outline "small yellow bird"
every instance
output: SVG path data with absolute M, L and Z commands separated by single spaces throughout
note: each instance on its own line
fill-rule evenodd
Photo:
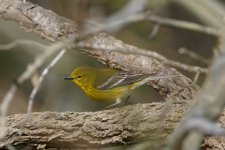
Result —
M 151 80 L 159 80 L 157 79 L 176 77 L 181 76 L 179 75 L 167 75 L 145 74 L 134 74 L 126 72 L 116 70 L 109 68 L 104 68 L 84 67 L 78 67 L 73 71 L 69 77 L 65 77 L 64 79 L 67 80 L 71 80 L 83 90 L 87 96 L 88 96 L 95 100 L 100 101 L 105 101 L 107 100 L 116 101 L 115 103 L 105 108 L 108 108 L 116 105 L 121 103 L 122 98 L 123 98 L 129 95 L 131 91 L 150 81 Z

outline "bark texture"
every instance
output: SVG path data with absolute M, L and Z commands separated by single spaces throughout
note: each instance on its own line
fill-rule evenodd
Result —
M 65 112 L 61 113 L 57 112 L 40 112 L 32 113 L 32 117 L 28 121 L 25 114 L 18 114 L 7 117 L 7 136 L 0 143 L 0 148 L 4 148 L 6 145 L 11 144 L 18 147 L 25 145 L 37 146 L 39 145 L 45 145 L 45 148 L 86 148 L 109 147 L 128 144 L 133 144 L 139 142 L 142 140 L 164 138 L 177 126 L 189 105 L 188 103 L 178 104 L 174 104 L 169 107 L 171 108 L 165 118 L 160 118 L 165 108 L 163 103 L 152 103 L 150 104 L 141 104 L 126 106 L 126 107 L 96 112 L 83 112 L 79 113 L 73 112 Z
M 39 147 L 40 149 L 51 148 L 67 148 L 71 149 L 88 148 L 96 148 L 111 147 L 121 145 L 128 145 L 135 144 L 146 139 L 149 142 L 161 139 L 165 139 L 179 124 L 182 118 L 188 111 L 191 104 L 189 103 L 182 103 L 172 104 L 169 106 L 162 103 L 152 103 L 150 104 L 137 104 L 115 109 L 93 112 L 83 112 L 79 113 L 73 112 L 40 112 L 32 113 L 32 117 L 28 121 L 25 114 L 17 114 L 7 117 L 7 134 L 5 138 L 0 141 L 0 148 L 5 150 L 7 145 L 11 144 L 17 147 L 23 148 L 24 145 L 28 146 Z M 202 148 L 208 150 L 224 150 L 225 140 L 219 137 L 207 137 L 203 143 Z M 219 119 L 218 124 L 225 128 L 225 113 L 223 113 Z M 166 109 L 170 109 L 164 114 Z M 157 144 L 156 147 L 161 144 Z
M 0 16 L 6 19 L 15 21 L 19 23 L 28 31 L 33 32 L 40 36 L 44 37 L 52 41 L 63 39 L 63 38 L 68 37 L 73 34 L 73 35 L 76 34 L 77 27 L 75 23 L 74 22 L 70 20 L 60 16 L 49 10 L 47 10 L 43 8 L 29 2 L 24 2 L 20 0 L 9 0 L 11 1 L 4 0 L 0 0 Z

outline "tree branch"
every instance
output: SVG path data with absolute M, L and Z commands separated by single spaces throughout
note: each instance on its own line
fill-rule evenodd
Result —
M 28 31 L 31 31 L 35 33 L 39 36 L 45 37 L 49 40 L 54 41 L 67 38 L 68 37 L 72 36 L 76 36 L 77 28 L 76 24 L 72 21 L 63 17 L 59 16 L 53 12 L 49 10 L 47 10 L 37 5 L 33 4 L 29 2 L 24 2 L 20 0 L 13 0 L 9 1 L 5 0 L 0 0 L 0 16 L 6 19 L 12 20 L 17 22 L 21 24 L 23 28 L 24 28 Z
M 133 144 L 144 139 L 156 139 L 156 134 L 158 138 L 165 138 L 178 124 L 187 109 L 190 103 L 172 104 L 171 109 L 162 121 L 159 116 L 160 116 L 164 107 L 164 103 L 152 103 L 150 104 L 139 104 L 126 106 L 126 107 L 96 112 L 83 112 L 79 113 L 73 112 L 65 112 L 61 113 L 55 112 L 43 112 L 31 113 L 32 116 L 28 122 L 25 114 L 18 114 L 10 116 L 6 118 L 7 124 L 7 135 L 0 143 L 0 148 L 4 148 L 6 145 L 11 144 L 15 146 L 29 145 L 34 146 L 40 144 L 46 145 L 46 148 L 92 148 L 113 146 L 127 144 Z
M 134 144 L 143 140 L 147 140 L 150 142 L 158 139 L 164 139 L 178 126 L 180 121 L 187 111 L 191 103 L 174 103 L 170 106 L 170 111 L 167 113 L 165 118 L 160 118 L 165 107 L 165 103 L 153 103 L 149 104 L 139 104 L 126 106 L 126 107 L 96 112 L 83 112 L 79 113 L 73 112 L 41 112 L 31 113 L 32 116 L 28 122 L 25 114 L 18 114 L 6 117 L 7 125 L 6 137 L 0 141 L 0 148 L 3 149 L 10 144 L 20 148 L 27 145 L 36 147 L 40 145 L 45 146 L 42 148 L 88 148 L 109 147 L 121 145 Z M 208 150 L 215 150 L 214 147 L 218 150 L 223 150 L 222 145 L 225 145 L 225 140 L 217 137 L 208 137 L 202 146 Z M 225 127 L 225 113 L 223 113 L 219 120 L 219 125 Z M 161 145 L 157 142 L 157 146 Z
M 178 71 L 165 65 L 167 64 L 169 65 L 182 66 L 181 68 L 194 72 L 198 71 L 202 72 L 207 73 L 207 69 L 202 69 L 198 67 L 190 67 L 186 65 L 179 64 L 178 62 L 170 61 L 164 57 L 157 53 L 149 51 L 144 50 L 131 45 L 125 44 L 121 41 L 114 38 L 106 34 L 101 33 L 92 35 L 83 39 L 79 39 L 77 47 L 83 49 L 81 50 L 90 55 L 105 64 L 107 64 L 114 68 L 118 68 L 123 70 L 136 72 L 151 73 L 155 72 L 162 75 L 163 74 L 167 75 L 170 74 L 180 74 Z M 79 37 L 75 23 L 52 12 L 29 2 L 24 2 L 17 0 L 8 1 L 6 0 L 0 0 L 0 13 L 2 17 L 18 22 L 28 29 L 34 31 L 40 35 L 48 38 L 53 41 L 57 41 L 69 36 Z M 172 80 L 174 79 L 161 80 L 158 82 L 152 81 L 151 85 L 163 95 L 165 99 L 193 99 L 194 95 L 199 91 L 199 87 L 191 82 L 192 81 L 184 76 L 177 81 Z M 125 52 L 120 50 L 126 50 L 124 51 L 131 54 L 122 54 Z

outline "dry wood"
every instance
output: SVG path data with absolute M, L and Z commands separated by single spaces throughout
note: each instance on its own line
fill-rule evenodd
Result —
M 170 110 L 167 114 L 165 118 L 161 118 L 162 113 L 167 106 L 163 103 L 152 103 L 150 104 L 137 104 L 115 109 L 93 112 L 61 112 L 63 113 L 55 112 L 40 112 L 32 113 L 32 117 L 29 121 L 25 122 L 26 118 L 26 114 L 17 114 L 7 117 L 7 135 L 0 143 L 0 148 L 5 148 L 6 145 L 11 144 L 20 148 L 28 145 L 36 147 L 41 145 L 44 148 L 87 148 L 110 147 L 121 145 L 130 145 L 145 140 L 151 141 L 152 140 L 163 139 L 175 129 L 187 111 L 191 103 L 176 103 L 169 106 Z M 224 139 L 217 137 L 208 137 L 202 146 L 208 150 L 223 150 L 225 143 Z M 220 118 L 218 123 L 225 128 L 225 113 L 223 113 Z
M 32 113 L 32 117 L 28 122 L 26 118 L 26 114 L 18 114 L 7 117 L 7 129 L 8 127 L 7 136 L 0 143 L 0 149 L 9 144 L 17 146 L 28 145 L 36 146 L 40 144 L 44 145 L 48 148 L 89 148 L 104 147 L 128 144 L 133 144 L 142 140 L 161 138 L 164 138 L 177 126 L 189 105 L 188 103 L 180 104 L 173 104 L 166 118 L 160 119 L 160 115 L 162 115 L 163 108 L 165 108 L 163 103 L 153 103 L 149 104 L 142 104 L 132 105 L 120 108 L 95 112 L 83 112 L 79 113 L 73 112 L 65 112 L 61 113 L 57 112 L 42 112 Z

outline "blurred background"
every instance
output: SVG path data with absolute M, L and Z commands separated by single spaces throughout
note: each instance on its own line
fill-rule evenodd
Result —
M 196 65 L 207 68 L 207 64 L 195 60 L 185 55 L 178 54 L 179 48 L 186 48 L 204 57 L 210 61 L 213 56 L 213 49 L 217 44 L 217 38 L 203 33 L 169 27 L 161 26 L 157 35 L 152 38 L 151 35 L 155 24 L 145 21 L 129 24 L 118 31 L 110 33 L 112 35 L 126 43 L 154 51 L 163 55 L 169 59 L 192 65 Z M 63 78 L 71 73 L 74 68 L 81 66 L 87 66 L 106 67 L 92 58 L 75 50 L 69 50 L 50 72 L 46 77 L 42 86 L 35 99 L 33 111 L 94 111 L 101 110 L 112 103 L 108 102 L 97 102 L 90 99 L 76 86 L 72 82 L 63 80 Z M 94 19 L 103 20 L 122 9 L 129 3 L 129 0 L 119 0 L 115 1 L 109 0 L 45 0 L 32 0 L 31 2 L 51 10 L 60 15 L 73 20 L 77 22 L 80 27 L 89 19 Z M 31 48 L 19 47 L 9 51 L 0 51 L 0 101 L 1 101 L 15 79 L 26 69 L 27 65 L 33 61 L 35 56 L 41 53 L 41 52 Z M 152 14 L 165 17 L 183 20 L 204 24 L 200 18 L 192 14 L 192 10 L 189 10 L 175 2 L 163 0 L 148 0 L 145 6 L 145 11 L 150 10 Z M 11 21 L 7 21 L 0 18 L 0 44 L 5 44 L 20 39 L 31 39 L 42 43 L 49 44 L 50 42 L 37 36 L 31 32 L 27 32 L 21 28 L 19 24 Z M 13 101 L 9 111 L 10 114 L 26 112 L 27 104 L 32 88 L 31 82 L 27 80 L 19 89 Z M 143 103 L 162 100 L 161 96 L 149 86 L 145 85 L 133 92 L 128 104 Z M 193 80 L 194 74 L 179 70 Z M 204 76 L 201 76 L 197 83 L 201 86 L 204 80 Z M 43 68 L 51 61 L 51 57 L 38 72 L 40 74 Z

